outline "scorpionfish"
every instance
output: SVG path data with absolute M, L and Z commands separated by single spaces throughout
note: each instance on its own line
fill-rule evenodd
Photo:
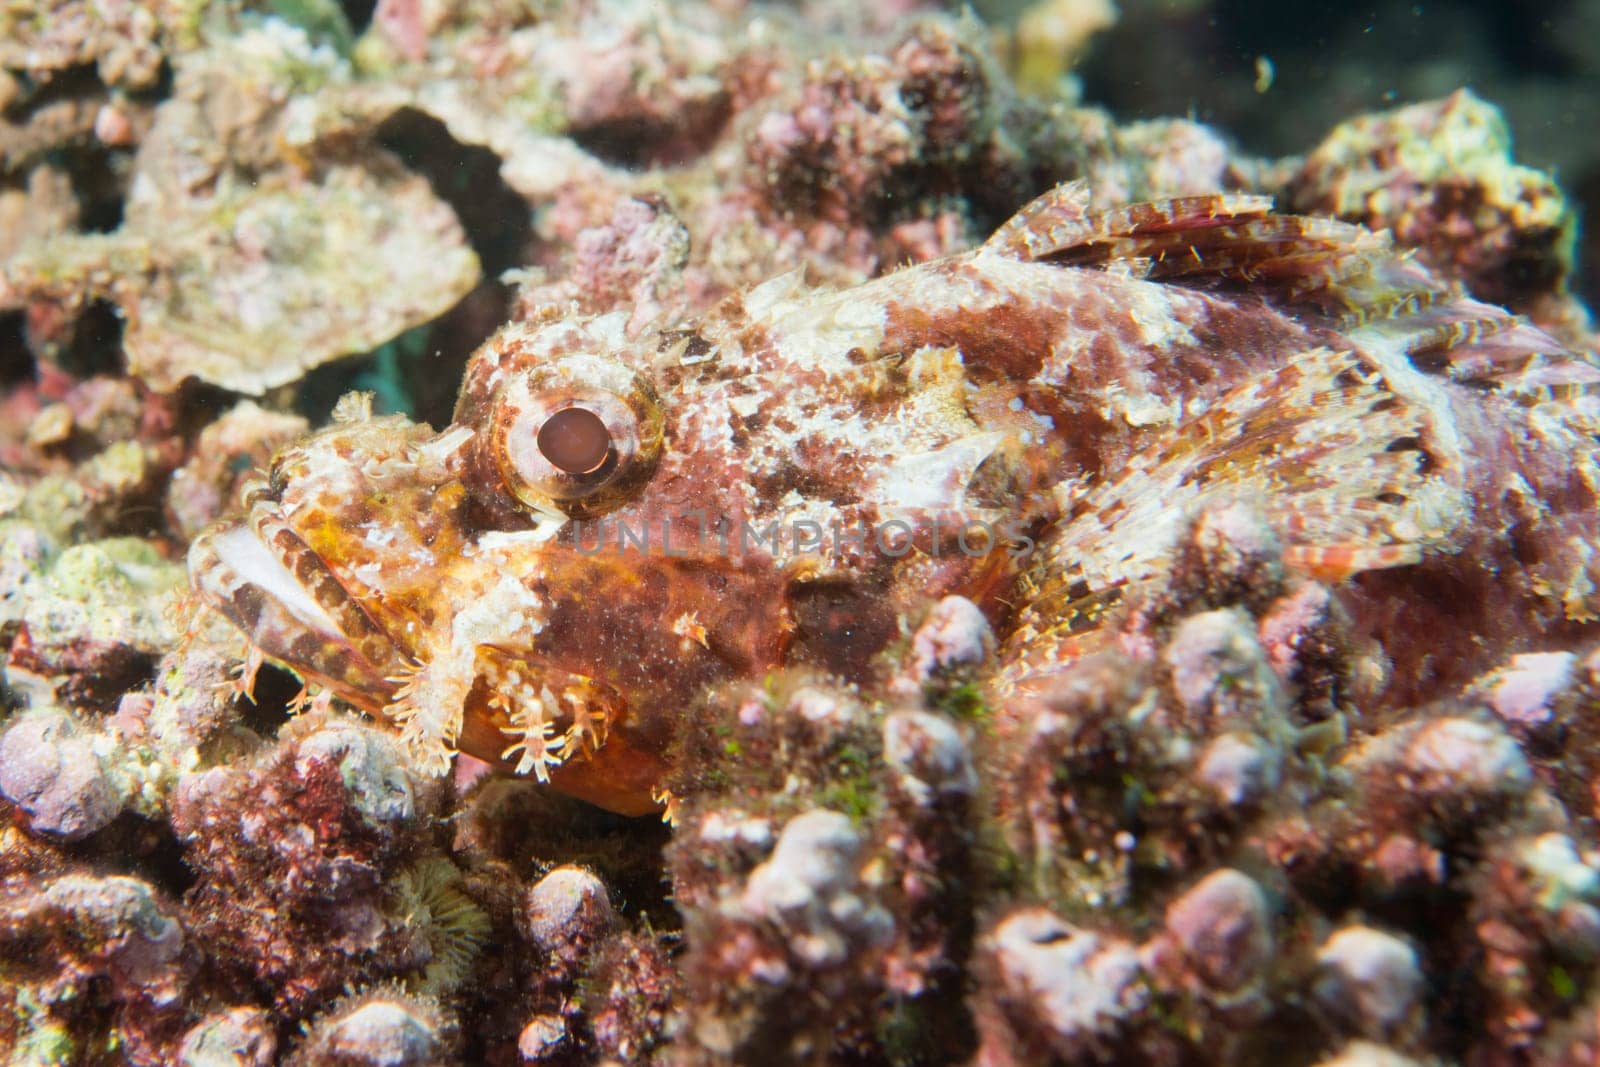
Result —
M 1240 499 L 1261 510 L 1281 535 L 1286 565 L 1330 583 L 1447 557 L 1506 507 L 1505 480 L 1592 513 L 1596 367 L 1516 316 L 1474 301 L 1391 248 L 1388 236 L 1331 220 L 1274 214 L 1268 197 L 1218 194 L 1092 211 L 1081 187 L 1064 185 L 1027 206 L 974 251 L 898 270 L 841 292 L 811 290 L 796 271 L 725 299 L 696 321 L 628 328 L 626 310 L 593 316 L 553 307 L 501 328 L 470 360 L 452 424 L 440 432 L 347 398 L 329 427 L 282 451 L 244 494 L 244 515 L 197 538 L 188 558 L 195 589 L 247 635 L 256 652 L 396 727 L 422 766 L 441 774 L 460 750 L 623 814 L 658 810 L 665 751 L 706 687 L 800 663 L 867 687 L 909 619 L 939 597 L 965 595 L 984 609 L 1001 640 L 991 685 L 1024 687 L 1084 654 L 1114 606 L 1170 569 L 1175 540 L 1199 510 Z M 1533 439 L 1563 458 L 1557 470 L 1524 470 Z

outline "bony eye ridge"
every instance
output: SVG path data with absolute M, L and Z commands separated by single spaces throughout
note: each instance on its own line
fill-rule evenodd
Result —
M 661 453 L 665 422 L 657 394 L 645 380 L 617 361 L 595 356 L 568 356 L 510 378 L 497 391 L 492 408 L 489 447 L 502 484 L 519 506 L 536 511 L 555 509 L 580 518 L 603 513 L 621 505 L 652 475 Z

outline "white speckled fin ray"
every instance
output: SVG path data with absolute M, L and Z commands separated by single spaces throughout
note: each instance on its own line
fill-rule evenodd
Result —
M 1056 187 L 1027 204 L 1000 227 L 982 246 L 985 252 L 1026 260 L 1047 259 L 1081 265 L 1099 265 L 1115 260 L 1152 260 L 1171 251 L 1223 243 L 1245 244 L 1232 230 L 1262 224 L 1282 239 L 1292 228 L 1282 223 L 1295 222 L 1303 232 L 1314 220 L 1269 217 L 1273 202 L 1270 197 L 1238 194 L 1210 194 L 1134 204 L 1106 211 L 1089 211 L 1089 191 L 1084 183 L 1070 183 Z M 1316 219 L 1315 228 L 1355 229 Z M 1206 230 L 1226 231 L 1208 239 Z
M 1379 314 L 1364 306 L 1356 309 L 1361 324 L 1348 332 L 1365 343 L 1377 341 L 1397 346 L 1419 369 L 1463 385 L 1502 392 L 1528 402 L 1571 399 L 1600 392 L 1600 368 L 1589 356 L 1572 351 L 1521 317 L 1453 293 L 1449 297 L 1421 304 L 1413 301 L 1394 309 L 1384 306 Z
M 1295 355 L 1276 372 L 1231 391 L 1209 410 L 1128 461 L 1114 479 L 1086 490 L 1063 492 L 1061 521 L 1047 534 L 1023 585 L 1025 600 L 1011 648 L 1038 650 L 1096 626 L 1105 612 L 1132 590 L 1164 575 L 1184 525 L 1205 508 L 1243 500 L 1262 510 L 1284 539 L 1287 564 L 1335 580 L 1364 570 L 1417 563 L 1425 546 L 1442 537 L 1460 503 L 1451 488 L 1423 474 L 1423 455 L 1415 443 L 1425 437 L 1425 414 L 1394 392 L 1353 353 L 1316 349 Z

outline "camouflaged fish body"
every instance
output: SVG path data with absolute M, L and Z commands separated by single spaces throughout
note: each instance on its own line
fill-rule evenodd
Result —
M 1519 319 L 1461 296 L 1358 226 L 1273 214 L 1264 198 L 1216 195 L 1092 213 L 1079 189 L 1064 186 L 1028 206 L 976 251 L 902 270 L 846 291 L 816 292 L 791 275 L 731 298 L 690 326 L 627 332 L 625 312 L 589 318 L 550 308 L 495 335 L 469 365 L 453 425 L 442 432 L 358 411 L 281 455 L 248 500 L 248 519 L 210 531 L 190 553 L 194 585 L 272 658 L 400 727 L 426 765 L 441 770 L 459 748 L 623 812 L 648 811 L 674 725 L 708 684 L 804 662 L 870 686 L 903 620 L 934 598 L 958 592 L 982 604 L 1003 636 L 1000 690 L 1061 668 L 1093 644 L 1115 606 L 1164 574 L 1182 526 L 1205 508 L 1244 499 L 1273 521 L 1292 567 L 1328 581 L 1453 558 L 1502 521 L 1512 476 L 1535 498 L 1566 492 L 1572 537 L 1590 543 L 1595 368 Z M 1567 614 L 1588 611 L 1585 570 L 1563 592 Z M 1556 470 L 1531 449 L 1565 447 L 1572 458 Z

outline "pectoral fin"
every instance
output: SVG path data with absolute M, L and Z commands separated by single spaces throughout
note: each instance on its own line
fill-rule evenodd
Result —
M 1429 546 L 1444 541 L 1467 512 L 1462 492 L 1429 473 L 1427 414 L 1397 394 L 1354 353 L 1315 349 L 1295 355 L 1273 374 L 1243 385 L 1134 456 L 1114 477 L 1091 486 L 1071 485 L 1062 490 L 1061 520 L 1042 540 L 1037 559 L 1026 576 L 1018 627 L 1008 644 L 1014 657 L 1059 640 L 1081 641 L 1129 592 L 1162 579 L 1169 572 L 1178 537 L 1197 514 L 1210 508 L 1243 501 L 1263 513 L 1283 540 L 1285 564 L 1326 580 L 1339 580 L 1368 569 L 1415 564 Z

